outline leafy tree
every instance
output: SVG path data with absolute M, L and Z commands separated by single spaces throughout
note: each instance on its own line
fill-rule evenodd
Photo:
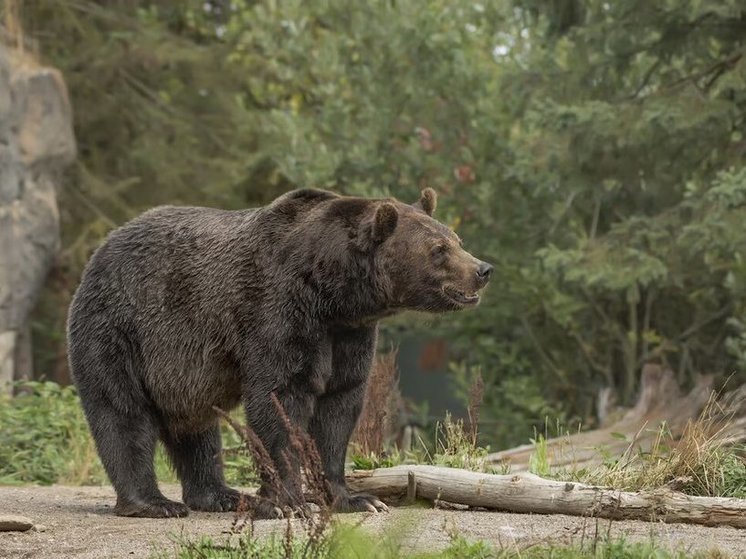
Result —
M 129 0 L 103 3 L 86 0 L 41 0 L 23 5 L 21 13 L 26 34 L 42 62 L 57 66 L 63 73 L 70 92 L 79 157 L 60 193 L 63 249 L 33 320 L 36 370 L 60 381 L 67 378 L 64 342 L 66 308 L 85 262 L 108 231 L 150 206 L 166 203 L 210 204 L 236 208 L 252 197 L 241 190 L 241 182 L 248 173 L 256 140 L 250 116 L 234 102 L 239 78 L 221 69 L 230 50 L 217 31 L 227 15 L 216 3 L 214 10 L 205 12 L 202 1 L 152 2 Z
M 737 1 L 583 2 L 581 8 L 559 9 L 580 3 L 559 2 L 516 5 L 514 22 L 528 39 L 521 49 L 508 38 L 501 80 L 514 121 L 510 141 L 514 157 L 509 176 L 546 212 L 541 222 L 525 228 L 524 248 L 533 256 L 513 261 L 519 271 L 505 293 L 523 304 L 515 316 L 531 345 L 530 372 L 542 382 L 550 401 L 563 400 L 566 410 L 583 417 L 591 413 L 594 391 L 603 384 L 618 389 L 620 402 L 632 402 L 642 362 L 657 358 L 673 367 L 683 385 L 702 372 L 726 376 L 743 363 L 743 237 L 733 225 L 744 219 L 744 111 L 746 107 L 746 61 L 743 57 L 746 17 L 743 4 Z M 494 198 L 485 207 L 496 207 L 501 200 Z
M 404 319 L 398 325 L 438 332 L 451 340 L 457 375 L 463 382 L 477 365 L 487 381 L 484 437 L 497 446 L 522 441 L 549 416 L 568 422 L 592 418 L 598 388 L 612 386 L 623 404 L 634 400 L 641 363 L 654 358 L 673 366 L 683 384 L 705 371 L 724 377 L 746 364 L 746 270 L 744 266 L 744 141 L 746 12 L 738 0 L 584 1 L 575 0 L 478 2 L 462 0 L 408 1 L 280 0 L 274 1 L 41 0 L 24 6 L 25 27 L 44 59 L 63 69 L 72 95 L 81 158 L 61 196 L 66 247 L 38 314 L 37 339 L 40 354 L 58 356 L 65 305 L 85 259 L 107 230 L 146 207 L 160 203 L 194 203 L 236 207 L 262 203 L 297 185 L 321 186 L 352 194 L 389 195 L 412 200 L 423 186 L 434 186 L 442 195 L 439 217 L 455 228 L 473 253 L 496 264 L 496 274 L 480 310 L 428 321 Z

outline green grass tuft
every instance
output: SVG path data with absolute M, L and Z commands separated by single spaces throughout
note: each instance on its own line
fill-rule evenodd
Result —
M 550 464 L 546 439 L 542 434 L 537 434 L 534 439 L 531 439 L 531 442 L 535 447 L 534 451 L 529 458 L 528 468 L 531 473 L 544 477 L 550 477 L 552 473 Z
M 565 559 L 723 559 L 728 556 L 717 550 L 706 552 L 692 552 L 687 550 L 669 551 L 653 541 L 632 543 L 622 539 L 595 538 L 582 545 L 537 545 L 518 548 L 512 546 L 499 549 L 483 541 L 471 541 L 457 534 L 450 534 L 450 544 L 443 551 L 423 552 L 409 551 L 401 542 L 401 534 L 394 536 L 387 534 L 382 537 L 372 536 L 359 527 L 336 522 L 317 543 L 309 545 L 307 537 L 297 536 L 290 532 L 281 537 L 276 534 L 263 538 L 256 538 L 249 533 L 219 542 L 206 537 L 196 540 L 176 538 L 174 550 L 154 553 L 150 559 L 334 559 Z
M 16 384 L 17 395 L 0 394 L 0 484 L 13 485 L 30 483 L 48 485 L 57 483 L 72 485 L 105 485 L 108 480 L 95 448 L 74 386 L 64 386 L 51 382 L 28 381 Z M 233 431 L 224 426 L 223 435 L 226 479 L 230 484 L 240 486 L 250 485 L 256 478 L 252 462 L 247 453 L 240 450 L 242 443 Z M 159 481 L 174 483 L 177 479 L 160 443 L 156 451 L 155 468 Z
M 75 389 L 50 382 L 25 382 L 17 385 L 19 393 L 13 398 L 6 394 L 0 396 L 0 484 L 36 483 L 41 484 L 66 483 L 76 485 L 106 483 L 106 475 L 96 453 Z
M 454 419 L 447 411 L 443 421 L 436 423 L 434 448 L 430 447 L 421 440 L 417 441 L 417 446 L 405 454 L 395 448 L 382 454 L 370 453 L 366 455 L 359 452 L 352 452 L 351 459 L 353 468 L 363 470 L 390 467 L 402 464 L 426 464 L 465 469 L 473 471 L 493 473 L 496 469 L 486 461 L 489 449 L 476 444 L 476 437 L 468 431 L 462 419 Z
M 628 491 L 650 490 L 667 486 L 691 495 L 746 498 L 746 446 L 730 444 L 723 434 L 727 426 L 712 413 L 716 402 L 712 398 L 698 418 L 688 423 L 680 437 L 674 437 L 665 422 L 652 432 L 640 431 L 631 441 L 621 456 L 611 453 L 603 447 L 596 449 L 600 459 L 599 465 L 580 468 L 576 466 L 553 467 L 546 438 L 540 434 L 533 439 L 534 450 L 529 459 L 529 471 L 546 478 L 568 481 L 574 481 Z M 652 442 L 643 448 L 637 442 L 643 433 L 652 435 Z M 571 445 L 558 447 L 563 454 L 572 453 Z M 614 438 L 628 440 L 624 434 L 611 433 Z

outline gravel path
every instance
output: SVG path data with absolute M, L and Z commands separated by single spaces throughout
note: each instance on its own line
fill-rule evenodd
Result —
M 192 513 L 188 518 L 159 520 L 122 518 L 112 514 L 114 495 L 111 487 L 0 487 L 0 514 L 21 514 L 44 526 L 44 531 L 33 530 L 25 533 L 0 533 L 0 558 L 84 558 L 89 559 L 147 557 L 154 549 L 173 550 L 173 535 L 207 535 L 217 539 L 226 538 L 233 517 L 231 513 Z M 646 541 L 652 536 L 662 545 L 672 549 L 703 550 L 718 548 L 736 557 L 746 558 L 746 531 L 732 528 L 711 528 L 679 524 L 646 523 L 637 521 L 601 522 L 568 516 L 522 515 L 507 513 L 396 508 L 391 513 L 346 515 L 345 519 L 362 523 L 363 527 L 375 533 L 397 534 L 404 547 L 422 550 L 441 549 L 449 544 L 449 533 L 454 531 L 471 540 L 485 540 L 497 546 L 514 546 L 520 549 L 535 543 L 578 543 L 592 539 L 596 531 L 614 536 L 625 535 L 629 540 Z M 257 532 L 263 534 L 285 529 L 284 521 L 261 521 L 256 523 Z M 163 488 L 167 496 L 178 499 L 181 489 L 171 484 Z

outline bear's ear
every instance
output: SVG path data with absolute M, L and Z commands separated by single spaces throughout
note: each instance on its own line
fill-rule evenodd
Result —
M 422 190 L 420 200 L 412 205 L 421 210 L 428 215 L 432 217 L 437 205 L 437 195 L 434 189 L 429 187 Z
M 373 240 L 378 243 L 385 241 L 394 231 L 398 222 L 398 212 L 393 204 L 385 202 L 377 208 L 374 220 L 373 229 Z

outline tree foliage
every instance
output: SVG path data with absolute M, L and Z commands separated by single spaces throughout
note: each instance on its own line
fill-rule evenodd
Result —
M 515 115 L 522 122 L 511 143 L 529 159 L 533 176 L 526 182 L 547 194 L 549 225 L 532 269 L 542 281 L 541 304 L 532 308 L 539 338 L 547 348 L 546 366 L 559 374 L 584 371 L 581 386 L 592 386 L 597 380 L 619 388 L 622 401 L 631 401 L 641 363 L 652 358 L 665 361 L 677 371 L 682 384 L 702 373 L 727 374 L 733 370 L 734 346 L 740 326 L 728 317 L 740 316 L 738 286 L 743 280 L 741 257 L 744 245 L 734 224 L 743 214 L 744 111 L 746 107 L 746 62 L 743 57 L 746 14 L 740 2 L 699 1 L 650 3 L 631 1 L 614 3 L 586 2 L 583 17 L 557 36 L 548 14 L 534 14 L 528 23 L 536 37 L 512 78 L 532 91 L 524 109 Z
M 457 229 L 471 251 L 498 266 L 483 307 L 475 312 L 449 316 L 430 324 L 450 338 L 461 377 L 478 365 L 486 379 L 486 436 L 499 444 L 523 439 L 549 415 L 566 421 L 591 418 L 598 388 L 612 386 L 622 404 L 633 400 L 641 364 L 652 359 L 670 364 L 684 385 L 697 374 L 712 373 L 724 377 L 746 365 L 746 271 L 742 225 L 745 215 L 746 11 L 739 0 L 509 1 L 498 2 L 373 0 L 366 3 L 320 0 L 152 1 L 39 0 L 24 7 L 25 27 L 43 59 L 63 69 L 72 95 L 81 158 L 62 194 L 66 247 L 58 274 L 68 294 L 87 255 L 105 231 L 146 207 L 160 203 L 196 203 L 235 207 L 261 203 L 296 185 L 314 185 L 364 195 L 390 194 L 412 200 L 422 186 L 434 186 L 443 196 L 439 217 Z M 39 317 L 38 336 L 60 327 L 65 297 L 48 295 Z

